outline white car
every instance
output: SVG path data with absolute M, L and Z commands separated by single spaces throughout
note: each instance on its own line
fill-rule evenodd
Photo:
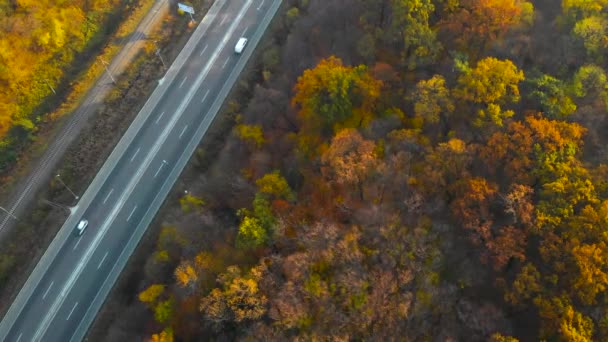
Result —
M 83 219 L 77 224 L 75 231 L 78 236 L 81 236 L 88 225 L 88 220 L 84 219 Z
M 244 37 L 241 37 L 237 42 L 234 50 L 236 54 L 241 54 L 245 47 L 248 41 L 248 39 Z

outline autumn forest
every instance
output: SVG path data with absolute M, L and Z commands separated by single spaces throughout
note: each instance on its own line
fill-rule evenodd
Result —
M 209 339 L 213 340 L 530 341 L 602 341 L 608 339 L 608 228 L 607 105 L 608 1 L 596 0 L 526 1 L 514 0 L 315 0 L 291 2 L 260 58 L 260 79 L 250 88 L 249 99 L 236 106 L 236 124 L 214 168 L 200 175 L 198 193 L 180 199 L 183 217 L 161 227 L 156 248 L 147 261 L 137 300 L 147 314 L 147 327 L 109 335 L 149 334 L 154 341 Z M 218 228 L 231 221 L 234 229 Z
M 179 214 L 164 217 L 154 236 L 154 246 L 137 269 L 137 281 L 111 301 L 114 318 L 105 328 L 107 341 L 233 341 L 608 341 L 608 59 L 608 0 L 287 0 L 249 64 L 249 83 L 240 85 L 224 112 L 235 124 L 212 159 L 202 147 L 192 159 L 187 192 L 171 204 Z M 0 135 L 11 125 L 31 126 L 21 113 L 30 110 L 13 101 L 20 88 L 5 88 L 7 71 L 25 74 L 25 68 L 10 63 L 29 63 L 26 55 L 16 58 L 6 55 L 9 41 L 3 37 L 0 41 L 0 83 L 7 93 L 0 93 L 0 115 L 11 111 L 12 117 L 0 116 Z M 91 33 L 70 20 L 69 26 L 37 42 L 39 53 L 72 58 L 62 43 Z M 57 25 L 68 14 L 59 12 L 49 25 Z M 11 79 L 30 77 L 16 73 Z M 87 3 L 93 10 L 102 4 Z

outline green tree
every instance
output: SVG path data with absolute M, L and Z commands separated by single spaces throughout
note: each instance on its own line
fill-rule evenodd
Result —
M 567 93 L 566 84 L 558 79 L 548 75 L 544 74 L 540 76 L 529 80 L 529 84 L 533 87 L 530 97 L 540 102 L 543 111 L 548 117 L 556 119 L 563 119 L 576 111 L 576 105 Z
M 171 297 L 167 300 L 158 302 L 154 309 L 154 316 L 156 321 L 162 324 L 166 323 L 173 317 L 174 313 L 174 301 Z
M 604 69 L 596 65 L 591 64 L 587 65 L 581 66 L 574 76 L 572 81 L 572 85 L 575 95 L 580 98 L 583 98 L 588 101 L 592 102 L 598 99 L 602 100 L 605 107 L 608 108 L 608 79 Z
M 254 248 L 264 245 L 269 242 L 274 232 L 274 227 L 276 223 L 276 219 L 273 214 L 268 200 L 263 194 L 259 193 L 255 196 L 252 204 L 253 208 L 252 212 L 246 209 L 241 209 L 236 213 L 242 217 L 236 241 L 237 248 L 249 249 Z
M 435 9 L 432 0 L 392 0 L 392 25 L 386 36 L 392 40 L 399 37 L 403 46 L 403 59 L 405 64 L 410 71 L 417 67 L 427 65 L 434 62 L 441 50 L 441 45 L 437 39 L 435 31 L 430 27 L 429 20 Z
M 380 93 L 381 82 L 374 79 L 369 74 L 365 66 L 349 67 L 343 65 L 341 60 L 332 56 L 323 60 L 313 69 L 307 70 L 299 77 L 294 89 L 295 94 L 292 99 L 292 104 L 297 107 L 306 127 L 310 128 L 308 132 L 318 134 L 320 128 L 328 135 L 336 126 L 356 126 L 370 122 L 372 115 L 371 111 Z
M 246 216 L 242 219 L 240 224 L 236 242 L 237 248 L 248 249 L 256 248 L 265 244 L 268 240 L 268 234 L 258 219 L 254 217 Z
M 573 30 L 573 34 L 583 42 L 589 56 L 600 59 L 608 46 L 608 39 L 607 35 L 608 31 L 608 21 L 604 17 L 596 16 L 592 16 L 583 19 L 577 22 Z

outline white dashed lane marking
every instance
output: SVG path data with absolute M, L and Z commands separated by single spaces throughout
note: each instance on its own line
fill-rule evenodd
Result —
M 132 162 L 135 158 L 139 152 L 140 150 L 140 148 L 138 148 L 135 153 L 134 153 L 130 159 L 130 162 Z
M 69 320 L 69 319 L 73 313 L 78 304 L 78 302 L 76 302 L 74 306 L 70 312 L 66 319 L 66 321 Z
M 107 251 L 98 265 L 97 269 L 99 269 L 102 265 L 106 258 L 108 254 L 108 253 Z
M 211 90 L 207 90 L 201 101 L 201 103 L 203 103 L 207 97 L 210 91 Z
M 109 198 L 112 193 L 113 193 L 114 189 L 112 188 L 108 193 L 104 199 L 103 202 L 105 204 Z
M 47 295 L 52 287 L 54 283 L 55 282 L 51 282 L 51 283 L 45 292 L 42 298 L 44 300 Z
M 157 119 L 155 123 L 158 124 L 161 119 L 165 113 L 166 112 L 162 112 L 158 118 Z
M 132 216 L 137 208 L 137 206 L 134 206 L 134 207 L 130 213 L 127 219 L 128 222 Z

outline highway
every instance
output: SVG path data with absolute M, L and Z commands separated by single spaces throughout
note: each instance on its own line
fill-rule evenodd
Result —
M 280 5 L 280 0 L 217 0 L 161 83 L 141 111 L 89 187 L 43 258 L 0 324 L 0 341 L 78 341 L 82 339 L 130 255 L 209 126 L 254 48 Z M 239 37 L 248 37 L 250 41 L 241 56 L 234 53 L 234 46 Z M 73 231 L 79 219 L 87 219 L 90 224 L 82 236 L 76 236 Z

